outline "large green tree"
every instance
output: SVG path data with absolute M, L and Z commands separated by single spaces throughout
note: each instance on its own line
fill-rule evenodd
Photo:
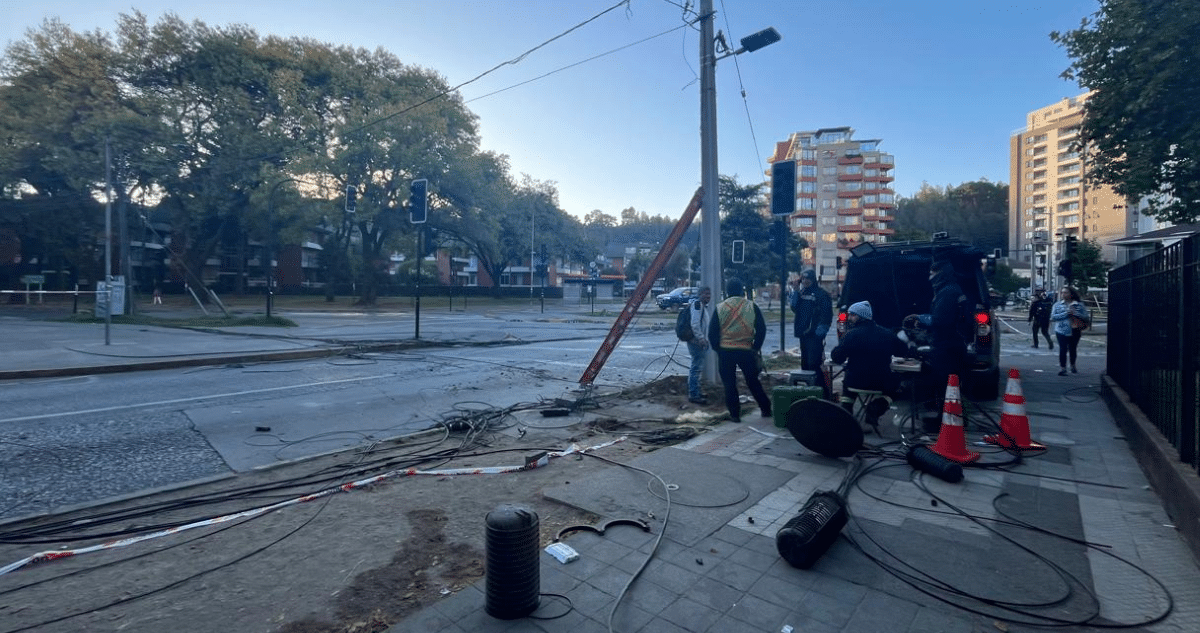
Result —
M 1200 77 L 1194 69 L 1200 61 L 1200 0 L 1101 0 L 1099 11 L 1084 20 L 1077 30 L 1051 33 L 1051 38 L 1064 47 L 1072 62 L 1062 76 L 1094 92 L 1084 105 L 1084 119 L 1077 146 L 1087 148 L 1089 159 L 1088 182 L 1109 184 L 1120 194 L 1133 201 L 1149 195 L 1149 215 L 1174 223 L 1193 223 L 1200 215 Z
M 895 224 L 896 234 L 893 239 L 924 239 L 936 232 L 947 232 L 952 237 L 974 245 L 987 252 L 1007 247 L 1008 185 L 981 180 L 943 188 L 924 183 L 914 197 L 901 199 L 897 207 Z

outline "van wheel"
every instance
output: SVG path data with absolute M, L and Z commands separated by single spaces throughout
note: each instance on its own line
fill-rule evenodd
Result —
M 996 400 L 1001 393 L 999 368 L 993 368 L 982 372 L 974 373 L 973 376 L 972 385 L 970 385 L 969 396 L 972 400 L 981 401 L 989 401 Z

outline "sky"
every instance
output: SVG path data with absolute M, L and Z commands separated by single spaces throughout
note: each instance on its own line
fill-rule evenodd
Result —
M 479 117 L 482 148 L 508 155 L 513 173 L 556 184 L 560 207 L 579 218 L 596 209 L 619 218 L 623 209 L 679 218 L 700 183 L 699 30 L 685 24 L 685 4 L 692 19 L 699 1 L 693 0 L 571 0 L 387 0 L 365 4 L 316 0 L 194 0 L 188 3 L 145 0 L 0 0 L 0 46 L 17 41 L 52 17 L 79 31 L 114 31 L 119 14 L 140 11 L 154 22 L 167 12 L 214 26 L 243 23 L 263 35 L 295 36 L 395 54 L 402 62 L 435 71 L 460 89 L 468 108 Z M 713 0 L 717 29 L 731 45 L 750 34 L 773 26 L 783 40 L 758 51 L 719 60 L 717 67 L 718 170 L 744 184 L 763 181 L 775 144 L 797 131 L 849 125 L 858 139 L 880 139 L 880 149 L 895 156 L 895 193 L 912 197 L 925 182 L 942 188 L 980 179 L 1008 183 L 1009 136 L 1024 127 L 1026 113 L 1085 91 L 1059 76 L 1071 62 L 1048 33 L 1075 29 L 1100 6 L 1092 0 Z

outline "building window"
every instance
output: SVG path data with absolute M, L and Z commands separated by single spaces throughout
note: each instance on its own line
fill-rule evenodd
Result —
M 815 177 L 817 174 L 815 166 L 811 165 L 801 165 L 801 177 Z
M 1078 210 L 1080 206 L 1079 202 L 1073 202 L 1065 203 L 1058 205 L 1057 210 L 1059 213 Z M 1059 220 L 1061 226 L 1062 219 L 1061 217 Z M 1076 221 L 1078 218 L 1076 215 Z
M 865 141 L 860 144 L 860 151 L 866 152 L 875 151 L 877 148 L 877 144 L 872 141 Z
M 1073 164 L 1063 165 L 1059 166 L 1058 171 L 1060 174 L 1080 171 L 1081 163 L 1071 163 Z
M 844 173 L 849 174 L 862 174 L 862 167 L 858 165 L 847 165 L 845 169 Z
M 837 176 L 837 166 L 827 166 L 822 168 L 822 175 L 829 176 Z
M 822 183 L 821 189 L 823 192 L 834 193 L 837 191 L 837 182 L 832 182 L 830 183 Z
M 811 210 L 815 208 L 815 199 L 811 198 L 799 198 L 798 201 L 798 208 L 805 210 Z
M 815 150 L 811 149 L 801 149 L 801 160 L 815 160 L 816 157 Z
M 844 191 L 860 191 L 862 188 L 862 182 L 846 182 L 841 184 Z
M 816 183 L 812 181 L 803 181 L 799 184 L 801 185 L 800 189 L 802 193 L 816 193 Z

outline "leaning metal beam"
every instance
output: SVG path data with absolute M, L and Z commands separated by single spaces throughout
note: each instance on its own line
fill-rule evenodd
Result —
M 683 235 L 690 226 L 701 207 L 703 189 L 699 188 L 696 192 L 682 216 L 664 242 L 657 255 L 644 273 L 636 288 L 614 323 L 609 333 L 579 381 L 580 385 L 591 385 L 622 337 L 631 321 L 659 274 L 664 268 L 682 239 Z M 701 256 L 718 256 L 715 254 L 705 253 Z

